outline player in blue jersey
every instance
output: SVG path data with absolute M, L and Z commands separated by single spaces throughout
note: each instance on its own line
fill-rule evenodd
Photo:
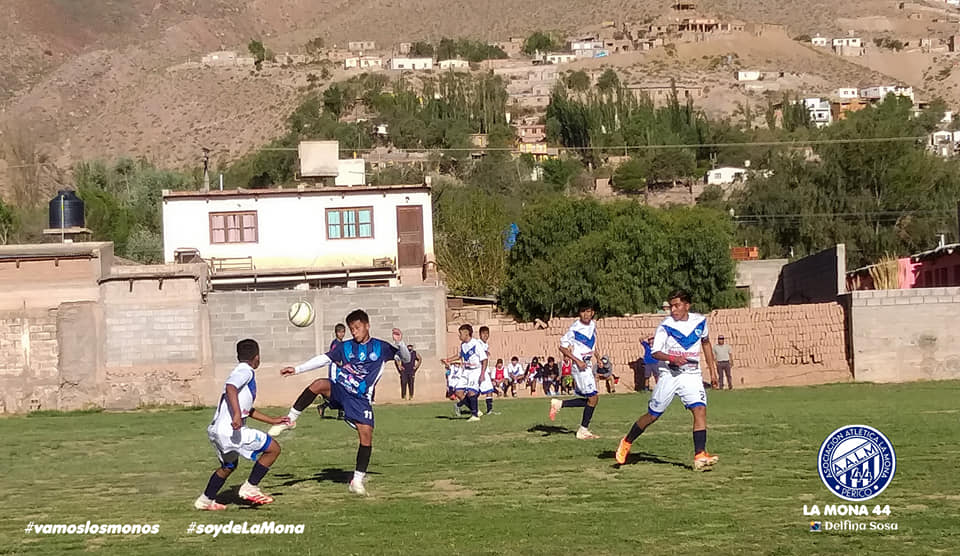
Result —
M 244 426 L 248 417 L 273 425 L 286 423 L 287 417 L 276 418 L 267 416 L 253 407 L 257 391 L 254 371 L 260 366 L 260 356 L 258 343 L 250 338 L 237 343 L 237 356 L 239 363 L 227 378 L 214 418 L 208 428 L 208 437 L 218 456 L 220 467 L 212 474 L 202 495 L 195 500 L 194 507 L 200 510 L 225 510 L 226 506 L 215 501 L 216 495 L 236 467 L 240 455 L 254 461 L 254 466 L 247 481 L 239 489 L 239 497 L 256 504 L 270 504 L 274 498 L 261 492 L 258 485 L 280 454 L 280 445 L 262 431 Z
M 559 352 L 572 360 L 575 398 L 566 400 L 552 399 L 549 414 L 550 421 L 555 420 L 560 409 L 564 407 L 583 407 L 581 423 L 576 433 L 576 439 L 586 440 L 598 438 L 588 428 L 598 402 L 598 392 L 596 386 L 593 361 L 600 358 L 597 341 L 594 304 L 590 302 L 582 302 L 579 308 L 579 319 L 573 322 L 568 330 L 561 339 Z
M 693 416 L 694 470 L 705 471 L 717 463 L 719 457 L 706 453 L 706 408 L 707 400 L 703 382 L 701 361 L 705 360 L 713 387 L 717 388 L 717 372 L 706 319 L 703 315 L 690 312 L 691 296 L 686 291 L 678 290 L 669 295 L 670 315 L 657 327 L 652 348 L 654 358 L 667 363 L 659 369 L 659 377 L 652 393 L 647 412 L 634 423 L 626 436 L 621 440 L 616 453 L 616 461 L 621 465 L 625 463 L 633 442 L 651 425 L 658 419 L 670 404 L 674 396 L 678 396 Z
M 338 370 L 334 379 L 317 379 L 301 393 L 288 414 L 289 420 L 293 423 L 319 394 L 329 399 L 331 408 L 342 409 L 346 423 L 357 430 L 359 442 L 354 475 L 349 486 L 349 492 L 366 496 L 365 477 L 371 455 L 374 424 L 374 416 L 371 401 L 373 391 L 382 374 L 383 363 L 393 361 L 398 354 L 402 362 L 410 362 L 411 356 L 406 346 L 402 341 L 402 332 L 394 327 L 392 333 L 393 343 L 370 337 L 368 316 L 363 310 L 356 310 L 347 315 L 346 322 L 353 339 L 342 342 L 327 353 L 319 355 L 300 365 L 282 369 L 281 374 L 286 376 L 310 371 L 336 363 Z M 270 434 L 276 435 L 292 426 L 285 424 L 280 424 L 270 429 Z

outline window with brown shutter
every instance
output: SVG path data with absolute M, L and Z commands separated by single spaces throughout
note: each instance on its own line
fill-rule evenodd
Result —
M 258 223 L 256 210 L 247 212 L 217 212 L 209 214 L 210 228 L 210 244 L 245 243 L 258 243 Z

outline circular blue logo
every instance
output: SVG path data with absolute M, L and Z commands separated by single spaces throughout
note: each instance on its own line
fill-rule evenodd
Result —
M 863 425 L 852 425 L 838 428 L 830 434 L 821 445 L 818 457 L 818 469 L 821 480 L 833 494 L 845 500 L 857 502 L 868 500 L 877 496 L 888 486 L 894 475 L 896 467 L 896 456 L 891 442 L 879 430 Z

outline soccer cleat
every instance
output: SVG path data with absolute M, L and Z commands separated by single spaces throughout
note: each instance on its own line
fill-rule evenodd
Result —
M 718 456 L 712 455 L 706 452 L 701 452 L 694 457 L 694 469 L 697 471 L 701 471 L 710 470 L 718 461 Z
M 480 417 L 478 416 L 472 416 L 467 420 L 471 422 L 480 421 Z
M 621 465 L 626 464 L 627 457 L 630 452 L 633 443 L 628 442 L 625 436 L 620 442 L 617 449 L 615 456 L 616 462 Z
M 362 496 L 366 496 L 367 492 L 362 480 L 352 479 L 347 490 L 351 493 L 356 494 Z
M 241 498 L 255 504 L 261 505 L 273 503 L 274 499 L 270 496 L 265 494 L 256 486 L 245 483 L 240 487 L 238 494 Z
M 277 436 L 281 433 L 287 430 L 294 429 L 296 426 L 296 422 L 294 421 L 288 424 L 280 424 L 272 426 L 268 431 L 267 434 L 273 437 Z
M 477 416 L 480 417 L 481 417 L 485 414 L 480 410 L 477 411 Z
M 576 433 L 576 438 L 582 440 L 598 439 L 599 437 L 591 432 L 586 427 L 580 426 Z
M 194 505 L 195 509 L 199 510 L 214 511 L 218 511 L 225 510 L 228 508 L 226 506 L 208 498 L 204 495 L 202 495 L 195 501 Z
M 555 421 L 557 415 L 559 411 L 562 407 L 562 401 L 558 399 L 553 398 L 550 403 L 549 417 L 551 421 Z

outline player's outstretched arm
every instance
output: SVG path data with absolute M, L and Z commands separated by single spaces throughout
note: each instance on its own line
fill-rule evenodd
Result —
M 281 371 L 281 375 L 286 376 L 312 371 L 330 365 L 332 360 L 325 354 L 321 354 L 316 356 L 304 363 L 295 367 L 284 367 Z
M 290 420 L 288 416 L 278 417 L 272 417 L 265 414 L 256 409 L 251 409 L 249 417 L 258 421 L 273 425 L 285 424 L 289 424 Z
M 397 351 L 400 357 L 400 360 L 404 363 L 408 363 L 411 361 L 412 357 L 405 343 L 402 342 L 402 333 L 400 329 L 394 328 L 392 334 L 393 339 L 396 344 Z

